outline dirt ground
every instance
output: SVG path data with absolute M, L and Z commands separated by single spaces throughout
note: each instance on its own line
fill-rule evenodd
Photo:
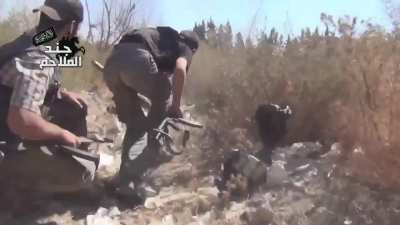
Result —
M 145 204 L 137 205 L 127 204 L 106 193 L 89 198 L 89 194 L 44 198 L 37 202 L 34 210 L 12 214 L 5 211 L 1 212 L 0 225 L 131 225 L 135 224 L 142 225 L 243 225 L 264 225 L 268 224 L 283 225 L 339 225 L 363 225 L 368 224 L 385 225 L 398 224 L 400 217 L 400 194 L 372 188 L 355 180 L 344 164 L 339 165 L 336 163 L 341 150 L 337 143 L 325 149 L 317 143 L 298 143 L 282 148 L 277 149 L 273 159 L 273 164 L 268 170 L 268 180 L 251 198 L 237 185 L 237 196 L 219 195 L 213 181 L 218 165 L 208 166 L 207 160 L 214 163 L 215 159 L 210 158 L 214 150 L 210 142 L 211 138 L 205 129 L 192 132 L 192 139 L 183 154 L 162 165 L 147 176 L 160 190 L 157 196 L 146 199 Z M 110 178 L 118 171 L 120 160 L 120 149 L 124 128 L 107 110 L 108 106 L 99 103 L 110 100 L 106 95 L 83 93 L 90 106 L 89 126 L 91 135 L 113 139 L 115 143 L 101 144 L 94 147 L 101 156 L 101 164 L 98 174 L 99 180 Z

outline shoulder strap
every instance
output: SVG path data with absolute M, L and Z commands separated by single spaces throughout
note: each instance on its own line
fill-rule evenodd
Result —
M 161 26 L 157 27 L 157 29 L 161 36 L 162 35 L 168 35 L 175 40 L 179 40 L 180 36 L 179 32 L 172 28 L 167 26 Z
M 32 46 L 32 43 L 33 31 L 29 31 L 24 33 L 20 36 L 14 40 L 8 43 L 1 46 L 0 47 L 0 68 L 8 61 L 14 57 L 18 55 L 23 53 L 25 50 Z

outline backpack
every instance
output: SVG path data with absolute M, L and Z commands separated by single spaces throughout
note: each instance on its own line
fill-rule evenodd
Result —
M 119 43 L 124 43 L 128 42 L 133 43 L 139 43 L 143 44 L 146 48 L 153 56 L 158 66 L 166 64 L 173 64 L 178 56 L 179 52 L 179 41 L 181 38 L 179 32 L 170 27 L 162 27 L 160 26 L 155 28 L 148 28 L 136 29 L 128 33 L 123 36 Z

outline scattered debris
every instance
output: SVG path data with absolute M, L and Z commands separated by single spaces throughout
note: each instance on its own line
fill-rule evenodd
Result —
M 101 206 L 94 215 L 88 215 L 86 218 L 86 225 L 120 225 L 119 217 L 121 213 L 117 207 L 113 207 L 110 209 L 102 208 Z
M 196 134 L 191 139 L 182 154 L 157 168 L 146 176 L 146 181 L 156 186 L 157 192 L 144 188 L 148 197 L 143 206 L 121 208 L 118 200 L 107 197 L 101 201 L 104 208 L 68 203 L 51 204 L 58 201 L 46 203 L 41 210 L 40 216 L 35 215 L 25 220 L 10 221 L 0 216 L 0 224 L 31 224 L 102 225 L 146 224 L 151 225 L 240 225 L 244 224 L 259 225 L 339 225 L 367 224 L 392 225 L 397 224 L 399 214 L 400 194 L 378 191 L 365 185 L 361 185 L 353 178 L 346 176 L 346 171 L 337 161 L 342 148 L 337 143 L 328 148 L 317 143 L 297 143 L 287 147 L 275 148 L 272 166 L 267 169 L 267 182 L 251 196 L 246 195 L 242 198 L 220 197 L 212 179 L 217 172 L 203 165 L 208 161 L 215 162 L 215 152 L 219 151 L 208 139 Z M 98 174 L 99 179 L 111 178 L 118 172 L 120 163 L 121 145 L 125 129 L 113 114 L 108 113 L 108 106 L 100 103 L 105 99 L 112 99 L 107 94 L 83 93 L 89 105 L 89 133 L 97 140 L 114 140 L 114 143 L 97 143 L 94 150 L 100 155 L 100 167 Z M 251 158 L 247 161 L 257 162 L 243 168 L 247 175 L 259 176 L 248 171 L 257 171 L 258 162 Z M 241 142 L 245 143 L 245 130 L 235 129 Z M 362 149 L 356 149 L 355 154 L 362 154 Z M 251 143 L 246 143 L 243 149 L 247 146 L 256 146 Z

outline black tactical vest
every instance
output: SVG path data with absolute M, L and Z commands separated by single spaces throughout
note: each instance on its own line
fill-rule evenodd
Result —
M 159 70 L 164 71 L 173 72 L 174 68 L 175 68 L 176 60 L 179 56 L 180 50 L 180 40 L 181 40 L 179 32 L 170 27 L 158 27 L 154 28 L 148 28 L 136 29 L 127 33 L 121 38 L 120 43 L 124 43 L 128 42 L 135 43 L 140 43 L 145 45 L 147 50 L 151 53 L 156 63 Z

